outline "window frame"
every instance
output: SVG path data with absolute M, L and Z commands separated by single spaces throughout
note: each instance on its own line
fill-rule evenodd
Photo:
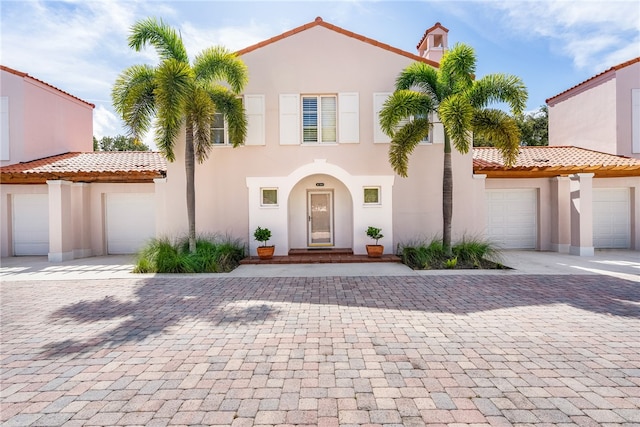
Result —
M 303 145 L 324 144 L 322 145 L 337 144 L 338 142 L 338 138 L 339 128 L 338 123 L 339 111 L 338 113 L 339 105 L 338 94 L 300 94 L 300 121 L 301 141 Z M 315 111 L 316 117 L 315 123 L 316 139 L 315 141 L 309 141 L 305 140 L 305 130 L 311 128 L 305 125 L 305 98 L 311 99 L 316 98 L 316 107 Z M 322 98 L 329 99 L 333 99 L 335 108 L 332 113 L 333 113 L 332 126 L 324 126 L 323 123 L 327 113 L 324 112 L 322 105 Z M 333 140 L 328 141 L 324 141 L 323 138 L 326 135 L 323 133 L 331 127 L 333 128 L 334 137 Z
M 381 187 L 379 186 L 364 186 L 363 189 L 363 204 L 366 206 L 379 206 L 382 204 L 381 193 Z M 367 199 L 367 195 L 366 195 L 368 190 L 375 190 L 377 194 L 377 200 L 374 202 L 368 202 Z
M 278 189 L 277 187 L 261 187 L 260 190 L 260 206 L 269 208 L 278 207 L 279 205 L 278 198 L 279 194 Z M 273 203 L 265 203 L 265 191 L 275 191 L 275 202 Z

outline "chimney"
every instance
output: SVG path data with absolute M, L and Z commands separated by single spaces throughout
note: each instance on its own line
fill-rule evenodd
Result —
M 447 34 L 449 30 L 443 26 L 438 21 L 435 25 L 425 31 L 425 33 L 417 46 L 419 56 L 439 63 L 441 59 L 448 47 Z

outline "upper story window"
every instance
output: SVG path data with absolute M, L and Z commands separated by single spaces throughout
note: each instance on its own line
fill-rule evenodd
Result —
M 211 128 L 211 140 L 212 144 L 220 145 L 229 144 L 227 124 L 222 113 L 215 113 L 213 122 Z
M 308 143 L 337 143 L 337 99 L 336 95 L 320 96 L 303 95 L 302 98 L 302 124 L 303 142 Z

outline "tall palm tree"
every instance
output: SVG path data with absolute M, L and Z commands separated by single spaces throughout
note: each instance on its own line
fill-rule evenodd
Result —
M 521 114 L 528 98 L 526 87 L 518 77 L 502 74 L 490 74 L 478 80 L 474 79 L 476 57 L 473 48 L 464 44 L 457 44 L 443 56 L 440 66 L 437 70 L 422 62 L 415 62 L 402 71 L 396 80 L 395 91 L 385 103 L 380 114 L 380 124 L 383 131 L 392 138 L 389 151 L 389 160 L 392 167 L 400 176 L 407 177 L 409 156 L 420 142 L 427 137 L 432 126 L 432 117 L 439 117 L 444 127 L 444 166 L 442 187 L 443 191 L 443 245 L 447 253 L 451 254 L 451 223 L 453 208 L 453 179 L 451 159 L 452 146 L 461 153 L 467 153 L 472 145 L 471 133 L 475 133 L 492 142 L 494 146 L 500 149 L 507 164 L 514 164 L 517 155 L 520 139 L 520 134 L 516 121 L 504 111 L 488 107 L 495 103 L 504 102 L 509 106 L 513 115 Z
M 202 162 L 207 158 L 212 145 L 211 128 L 215 113 L 223 113 L 228 125 L 229 138 L 234 147 L 243 143 L 246 135 L 247 121 L 239 95 L 247 83 L 248 75 L 246 65 L 234 54 L 222 47 L 207 48 L 198 54 L 191 64 L 180 35 L 161 20 L 150 18 L 136 22 L 132 28 L 128 41 L 130 48 L 140 51 L 148 45 L 155 49 L 159 57 L 158 66 L 134 65 L 124 70 L 117 79 L 112 91 L 113 104 L 132 136 L 137 139 L 149 130 L 155 117 L 155 144 L 170 162 L 175 160 L 174 150 L 184 126 L 186 133 L 185 156 L 186 186 L 189 250 L 195 253 L 195 161 Z

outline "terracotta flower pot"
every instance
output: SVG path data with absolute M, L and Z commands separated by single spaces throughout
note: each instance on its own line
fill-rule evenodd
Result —
M 257 253 L 260 259 L 265 260 L 271 259 L 273 256 L 275 248 L 275 246 L 271 245 L 273 246 L 258 246 L 257 249 Z
M 368 256 L 372 258 L 381 258 L 384 250 L 384 246 L 382 245 L 366 245 L 366 248 Z

